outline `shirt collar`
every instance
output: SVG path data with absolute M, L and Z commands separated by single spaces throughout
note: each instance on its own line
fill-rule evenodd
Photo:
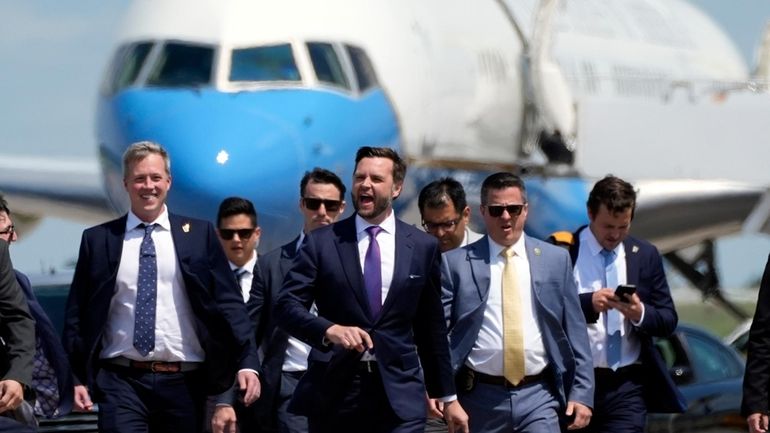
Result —
M 517 256 L 526 258 L 525 236 L 523 232 L 518 241 L 514 243 L 512 247 L 515 254 Z M 489 245 L 490 257 L 499 257 L 502 250 L 506 248 L 506 247 L 496 242 L 490 237 L 488 235 Z
M 252 273 L 255 266 L 258 258 L 257 256 L 256 249 L 253 255 L 250 260 L 246 262 L 243 266 L 240 267 L 231 262 L 228 261 L 229 265 L 230 265 L 231 270 L 242 269 L 246 271 L 251 274 Z
M 171 228 L 167 208 L 164 204 L 163 210 L 155 221 L 147 222 L 150 224 L 156 224 L 165 230 L 170 231 Z M 130 210 L 129 211 L 127 216 L 126 227 L 126 232 L 137 229 L 140 224 L 144 224 L 147 223 L 143 221 Z
M 396 233 L 395 232 L 396 222 L 394 212 L 391 210 L 390 214 L 386 218 L 379 226 L 386 232 L 392 235 Z M 375 225 L 370 223 L 363 219 L 360 215 L 356 214 L 355 216 L 356 230 L 357 235 L 361 235 L 368 227 Z
M 580 242 L 588 247 L 588 251 L 589 251 L 592 257 L 599 256 L 604 249 L 595 237 L 593 233 L 590 229 L 590 227 L 586 227 L 580 234 Z M 621 257 L 624 251 L 624 247 L 623 242 L 620 242 L 614 250 L 616 254 L 616 257 Z

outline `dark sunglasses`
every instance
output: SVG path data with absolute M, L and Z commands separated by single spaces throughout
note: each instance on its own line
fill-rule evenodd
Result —
M 303 201 L 306 207 L 310 210 L 316 211 L 320 208 L 321 204 L 323 204 L 327 212 L 336 212 L 340 210 L 343 201 L 338 200 L 334 200 L 313 198 L 303 198 Z
M 15 230 L 15 226 L 12 224 L 5 229 L 6 230 L 0 231 L 0 235 L 13 234 Z
M 250 237 L 254 232 L 255 228 L 248 228 L 244 229 L 219 229 L 219 233 L 221 238 L 225 240 L 229 240 L 233 239 L 234 235 L 237 233 L 240 239 L 246 239 Z
M 519 216 L 524 206 L 523 204 L 510 204 L 508 205 L 486 205 L 488 212 L 491 217 L 499 217 L 503 215 L 503 211 L 507 211 L 511 217 Z
M 456 227 L 460 220 L 460 217 L 458 219 L 440 223 L 422 221 L 422 225 L 427 232 L 434 232 L 439 229 L 443 229 L 445 231 L 453 231 Z

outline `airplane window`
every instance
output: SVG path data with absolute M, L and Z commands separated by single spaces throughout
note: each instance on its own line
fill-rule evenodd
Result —
M 347 45 L 345 47 L 351 60 L 358 82 L 360 91 L 363 92 L 370 88 L 378 86 L 378 82 L 374 68 L 365 51 L 358 47 Z
M 292 52 L 291 45 L 287 44 L 259 47 L 233 50 L 230 77 L 230 81 L 300 81 L 301 77 Z
M 307 43 L 308 49 L 317 77 L 319 81 L 342 87 L 346 89 L 350 89 L 350 84 L 343 70 L 339 59 L 332 45 L 328 43 Z
M 110 73 L 108 88 L 108 93 L 113 94 L 128 86 L 133 85 L 152 47 L 152 42 L 143 42 L 141 43 L 126 45 L 120 48 L 116 53 Z
M 147 81 L 148 85 L 154 86 L 177 87 L 193 87 L 210 83 L 214 50 L 210 47 L 176 43 L 166 43 Z

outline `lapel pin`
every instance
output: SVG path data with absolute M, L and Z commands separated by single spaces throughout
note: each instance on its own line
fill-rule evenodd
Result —
M 540 256 L 541 255 L 541 251 L 540 248 L 536 248 L 538 247 L 534 248 L 534 253 L 536 256 Z
M 188 233 L 190 230 L 190 224 L 191 223 L 187 222 L 182 225 L 182 229 L 184 233 Z
M 635 244 L 632 248 L 632 252 L 635 253 L 637 253 L 639 251 L 639 247 L 636 245 Z

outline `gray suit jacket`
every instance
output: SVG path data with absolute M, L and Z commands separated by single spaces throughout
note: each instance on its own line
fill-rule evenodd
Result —
M 525 241 L 532 282 L 533 298 L 555 388 L 558 392 L 560 402 L 564 407 L 569 400 L 593 407 L 594 379 L 590 346 L 586 330 L 586 325 L 579 303 L 569 255 L 565 250 L 525 235 Z M 455 372 L 464 364 L 478 336 L 487 302 L 490 282 L 490 259 L 488 236 L 466 246 L 447 252 L 443 255 L 442 272 L 442 297 L 450 334 L 450 346 L 452 357 L 452 366 Z

